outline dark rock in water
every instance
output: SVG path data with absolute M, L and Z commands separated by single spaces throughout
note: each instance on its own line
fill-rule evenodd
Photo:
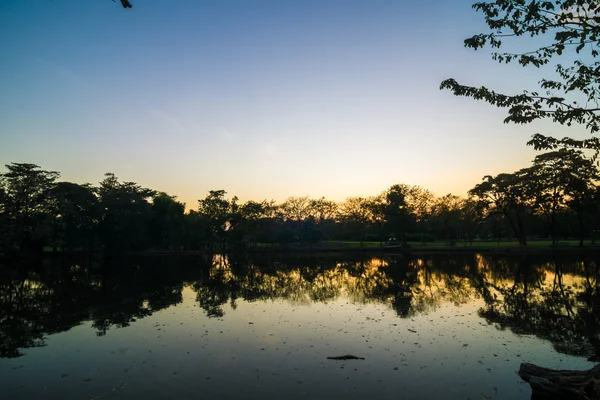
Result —
M 328 357 L 327 358 L 327 359 L 336 360 L 363 360 L 366 358 L 362 357 L 358 357 L 353 355 L 342 355 L 344 356 Z
M 600 400 L 600 365 L 584 371 L 562 370 L 555 370 L 537 366 L 529 363 L 522 363 L 518 372 L 522 379 L 528 382 L 532 389 L 532 399 L 572 399 L 591 400 L 596 399 Z

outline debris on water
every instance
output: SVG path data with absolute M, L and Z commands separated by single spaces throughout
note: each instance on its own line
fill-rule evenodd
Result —
M 331 357 L 327 357 L 327 359 L 334 360 L 363 360 L 366 358 L 362 357 L 358 357 L 353 355 L 347 354 L 349 355 L 337 356 Z
M 62 374 L 61 377 L 62 378 L 68 377 L 70 375 L 68 374 L 64 373 L 66 374 Z
M 121 384 L 116 387 L 112 389 L 112 391 L 116 391 L 122 389 L 126 384 L 127 383 L 123 382 Z

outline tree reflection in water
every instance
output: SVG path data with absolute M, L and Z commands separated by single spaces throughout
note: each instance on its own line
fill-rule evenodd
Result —
M 565 354 L 587 356 L 590 361 L 596 361 L 600 350 L 598 296 L 598 262 L 588 258 L 576 260 L 556 259 L 552 261 L 537 262 L 526 256 L 514 262 L 512 268 L 513 274 L 494 275 L 488 272 L 483 279 L 492 296 L 487 302 L 487 306 L 480 311 L 481 316 L 503 329 L 508 328 L 519 334 L 530 334 L 550 341 L 556 350 Z M 489 260 L 484 261 L 489 264 Z
M 99 336 L 106 335 L 111 329 L 125 327 L 155 312 L 183 302 L 183 288 L 189 287 L 195 292 L 196 300 L 208 317 L 225 317 L 225 305 L 234 310 L 239 299 L 248 302 L 274 300 L 287 301 L 296 305 L 308 305 L 314 302 L 330 302 L 344 297 L 354 304 L 386 304 L 401 318 L 430 313 L 448 302 L 459 305 L 481 300 L 480 316 L 501 329 L 510 329 L 518 334 L 531 334 L 550 341 L 558 352 L 574 355 L 584 355 L 595 361 L 600 348 L 599 327 L 598 260 L 593 257 L 491 256 L 478 254 L 411 256 L 393 255 L 374 257 L 352 255 L 237 255 L 228 256 L 176 257 L 146 257 L 111 259 L 75 259 L 47 260 L 33 264 L 13 264 L 0 267 L 0 357 L 19 357 L 24 349 L 44 345 L 47 335 L 64 331 L 88 321 Z

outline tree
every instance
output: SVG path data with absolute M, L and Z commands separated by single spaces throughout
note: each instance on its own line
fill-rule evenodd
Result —
M 350 197 L 340 204 L 339 211 L 341 220 L 345 229 L 346 233 L 351 235 L 352 239 L 358 238 L 361 243 L 364 242 L 367 230 L 373 217 L 373 211 L 372 203 L 369 199 L 361 197 Z
M 69 182 L 57 182 L 49 193 L 49 197 L 51 204 L 53 224 L 53 248 L 61 247 L 63 251 L 72 251 L 76 248 L 82 248 L 92 249 L 96 225 L 100 216 L 98 200 L 91 186 L 87 184 L 83 185 Z
M 474 9 L 482 13 L 491 32 L 478 34 L 464 41 L 465 46 L 476 50 L 488 46 L 499 50 L 504 44 L 503 39 L 513 37 L 537 37 L 541 39 L 530 42 L 538 44 L 530 50 L 519 52 L 493 52 L 492 58 L 501 63 L 517 62 L 523 66 L 543 67 L 551 65 L 557 74 L 550 73 L 538 82 L 538 89 L 517 94 L 502 94 L 484 87 L 473 87 L 460 84 L 455 79 L 447 79 L 441 83 L 441 89 L 449 89 L 456 95 L 482 100 L 499 107 L 508 108 L 508 115 L 504 122 L 524 124 L 545 118 L 562 125 L 582 124 L 591 133 L 599 132 L 600 128 L 600 108 L 596 105 L 599 94 L 600 62 L 596 60 L 599 54 L 598 47 L 600 43 L 600 2 L 584 0 L 496 0 L 492 2 L 478 2 L 473 5 Z M 528 144 L 538 149 L 555 149 L 562 146 L 600 150 L 600 141 L 596 138 L 577 140 L 567 137 L 560 139 L 535 134 Z M 553 62 L 562 56 L 565 63 Z M 539 43 L 545 43 L 540 48 Z
M 210 228 L 212 245 L 220 244 L 224 250 L 227 244 L 227 234 L 228 230 L 232 229 L 232 223 L 237 222 L 232 218 L 238 210 L 237 199 L 239 198 L 235 197 L 230 201 L 225 198 L 226 192 L 223 190 L 211 190 L 206 198 L 199 200 L 199 207 L 198 212 L 206 218 Z
M 117 177 L 112 173 L 106 173 L 105 177 L 97 191 L 100 199 L 101 217 L 99 224 L 99 235 L 107 250 L 114 251 L 136 250 L 145 248 L 149 242 L 148 233 L 148 228 L 151 215 L 149 199 L 154 196 L 156 192 L 150 189 L 144 188 L 133 182 L 119 182 Z
M 570 208 L 576 213 L 580 223 L 580 236 L 583 235 L 583 204 L 593 191 L 594 187 L 594 181 L 598 179 L 598 170 L 595 163 L 585 157 L 582 151 L 563 148 L 558 150 L 549 152 L 536 156 L 531 166 L 528 170 L 536 210 L 546 217 L 553 244 L 557 245 L 557 217 L 560 212 Z
M 477 202 L 472 199 L 463 199 L 460 206 L 459 227 L 460 233 L 466 247 L 467 242 L 471 242 L 471 244 L 477 233 L 479 228 L 479 224 L 482 220 L 482 211 Z
M 384 201 L 382 210 L 385 221 L 384 224 L 384 228 L 387 234 L 395 237 L 404 239 L 410 223 L 410 219 L 408 207 L 406 201 L 405 187 L 397 184 L 392 186 L 385 192 L 383 197 Z
M 579 245 L 583 247 L 583 242 L 585 234 L 584 216 L 592 214 L 597 210 L 597 202 L 595 197 L 598 192 L 596 183 L 600 178 L 600 172 L 596 162 L 585 157 L 581 151 L 567 150 L 562 150 L 557 153 L 566 155 L 560 158 L 563 160 L 561 168 L 565 176 L 566 186 L 565 193 L 567 197 L 566 204 L 569 209 L 576 215 L 579 227 Z
M 337 212 L 338 208 L 338 204 L 334 201 L 326 200 L 323 196 L 319 199 L 314 199 L 310 200 L 309 206 L 310 210 L 309 212 L 315 219 L 319 223 L 325 220 L 332 219 L 334 218 Z
M 153 247 L 160 249 L 173 249 L 183 246 L 184 223 L 185 204 L 178 201 L 175 196 L 171 196 L 162 192 L 153 197 L 150 209 L 149 233 Z
M 293 197 L 293 196 L 286 199 L 286 201 L 282 204 L 280 208 L 283 214 L 284 219 L 289 219 L 294 221 L 299 222 L 307 218 L 310 214 L 311 206 L 311 202 L 307 196 L 299 197 Z
M 414 218 L 420 231 L 421 241 L 423 244 L 424 240 L 424 234 L 430 218 L 435 200 L 434 194 L 430 191 L 419 186 L 414 186 L 402 185 L 404 188 L 406 206 L 408 211 Z
M 510 225 L 521 246 L 527 246 L 525 222 L 526 216 L 530 213 L 531 205 L 531 197 L 526 168 L 511 174 L 505 172 L 494 177 L 488 175 L 483 178 L 483 182 L 477 185 L 468 192 L 483 208 L 487 209 L 488 213 L 496 208 L 503 215 Z
M 205 245 L 212 245 L 213 234 L 212 233 L 211 228 L 207 219 L 204 215 L 194 210 L 189 210 L 189 212 L 184 215 L 184 232 L 185 232 L 182 245 L 185 250 L 199 250 Z
M 301 231 L 301 235 L 300 237 L 302 242 L 308 243 L 310 247 L 321 239 L 322 234 L 313 216 L 309 216 L 306 220 L 302 222 Z
M 335 218 L 338 212 L 338 205 L 335 201 L 327 200 L 323 196 L 319 199 L 310 200 L 310 214 L 314 219 L 320 228 L 321 233 L 324 238 L 329 238 L 329 236 L 334 229 L 336 224 Z
M 51 230 L 49 216 L 50 205 L 48 195 L 59 175 L 57 172 L 43 170 L 35 164 L 21 163 L 13 163 L 6 165 L 8 172 L 0 175 L 0 199 L 3 203 L 1 207 L 4 221 L 10 237 L 4 245 L 6 251 L 40 251 L 44 245 L 49 242 Z
M 274 227 L 274 216 L 276 207 L 273 201 L 266 201 L 258 202 L 250 200 L 239 206 L 240 221 L 236 228 L 237 234 L 237 240 L 250 244 L 260 242 L 267 242 L 271 241 L 270 234 Z
M 438 222 L 441 233 L 448 245 L 454 245 L 459 232 L 459 227 L 461 220 L 461 211 L 463 207 L 463 200 L 459 196 L 448 194 L 437 199 L 434 204 L 432 213 L 436 222 Z
M 1 255 L 13 246 L 12 233 L 13 233 L 10 225 L 10 219 L 7 208 L 7 201 L 8 199 L 5 188 L 0 184 L 0 255 Z

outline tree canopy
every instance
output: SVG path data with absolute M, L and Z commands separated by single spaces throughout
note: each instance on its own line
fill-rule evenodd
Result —
M 548 119 L 559 124 L 569 126 L 576 124 L 583 125 L 591 134 L 600 131 L 600 120 L 598 100 L 600 76 L 600 64 L 598 60 L 600 40 L 600 3 L 596 1 L 574 0 L 497 0 L 492 2 L 478 2 L 473 5 L 474 10 L 482 13 L 490 31 L 474 35 L 464 41 L 465 46 L 476 50 L 486 47 L 495 49 L 491 58 L 501 63 L 518 63 L 525 67 L 539 68 L 546 76 L 539 80 L 537 88 L 514 94 L 501 93 L 483 86 L 478 87 L 461 84 L 454 79 L 443 80 L 440 89 L 448 89 L 458 96 L 463 96 L 485 101 L 493 105 L 508 109 L 508 115 L 504 121 L 508 123 L 526 124 L 536 120 Z M 527 143 L 538 149 L 555 149 L 561 147 L 588 148 L 600 151 L 600 141 L 595 137 L 578 140 L 569 137 L 553 138 L 538 133 Z M 504 51 L 506 44 L 515 44 L 510 38 L 519 38 L 519 45 L 532 45 L 528 50 Z M 554 71 L 547 71 L 550 66 Z
M 469 198 L 448 194 L 439 197 L 419 186 L 396 184 L 374 196 L 350 197 L 339 203 L 325 198 L 289 197 L 280 203 L 270 200 L 240 202 L 236 196 L 228 197 L 226 190 L 211 190 L 190 209 L 171 195 L 118 179 L 114 173 L 107 173 L 97 185 L 59 181 L 59 173 L 45 170 L 34 164 L 14 163 L 6 165 L 6 172 L 0 174 L 0 255 L 33 254 L 46 250 L 69 252 L 99 250 L 118 252 L 150 250 L 189 251 L 223 251 L 270 247 L 296 248 L 305 246 L 311 248 L 319 242 L 373 242 L 381 245 L 389 241 L 420 243 L 437 240 L 453 245 L 460 241 L 466 245 L 476 240 L 517 240 L 524 246 L 534 238 L 551 238 L 555 245 L 561 237 L 578 238 L 582 246 L 585 238 L 593 239 L 600 220 L 600 191 L 597 183 L 600 177 L 597 165 L 580 150 L 563 148 L 538 155 L 529 166 L 515 172 L 486 177 L 469 192 Z

